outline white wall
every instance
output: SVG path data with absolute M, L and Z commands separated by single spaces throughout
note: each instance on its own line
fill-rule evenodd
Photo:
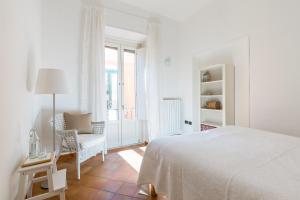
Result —
M 160 64 L 161 68 L 160 81 L 160 91 L 161 97 L 182 97 L 184 104 L 183 119 L 192 120 L 194 111 L 193 104 L 193 57 L 208 50 L 222 48 L 224 44 L 244 36 L 249 36 L 250 42 L 250 123 L 251 127 L 293 134 L 297 134 L 300 128 L 296 125 L 300 114 L 295 107 L 300 97 L 294 88 L 299 82 L 297 75 L 298 69 L 297 51 L 300 41 L 298 37 L 300 31 L 297 22 L 299 15 L 297 11 L 298 1 L 294 0 L 289 0 L 284 3 L 278 0 L 248 0 L 241 2 L 237 0 L 226 0 L 222 1 L 214 0 L 196 14 L 180 24 L 165 18 L 161 18 L 161 53 Z M 43 29 L 42 49 L 43 53 L 42 62 L 43 66 L 52 66 L 65 69 L 68 75 L 71 88 L 71 94 L 58 96 L 57 102 L 58 110 L 78 110 L 78 80 L 80 36 L 80 0 L 43 0 Z M 116 10 L 110 9 L 105 9 L 105 14 L 108 25 L 142 33 L 146 33 L 147 22 L 146 17 L 152 17 L 149 13 L 123 5 L 113 3 L 107 7 L 116 7 Z M 51 97 L 44 97 L 44 107 L 45 119 L 49 119 L 51 101 Z M 170 57 L 170 66 L 165 66 L 164 59 Z M 191 130 L 193 126 L 185 126 L 185 130 Z M 143 14 L 145 17 L 136 17 Z M 118 10 L 125 10 L 123 13 Z
M 57 109 L 63 108 L 68 110 L 77 108 L 79 103 L 78 100 L 78 93 L 77 89 L 79 85 L 78 77 L 79 79 L 78 69 L 79 58 L 80 16 L 80 1 L 64 0 L 44 0 L 42 3 L 42 57 L 41 61 L 43 67 L 61 68 L 65 70 L 69 83 L 69 87 L 70 91 L 68 95 L 57 95 Z M 43 109 L 52 108 L 52 100 L 51 96 L 45 96 L 43 99 Z
M 16 170 L 19 165 L 24 158 L 28 151 L 29 130 L 33 127 L 39 114 L 36 98 L 32 92 L 33 87 L 35 81 L 36 69 L 39 65 L 39 61 L 40 15 L 40 7 L 39 0 L 2 0 L 0 3 L 0 85 L 1 96 L 0 101 L 0 109 L 1 113 L 0 118 L 1 131 L 0 150 L 1 154 L 0 169 L 0 175 L 1 179 L 0 188 L 0 199 L 3 200 L 15 199 L 18 187 L 18 181 L 19 175 Z
M 57 111 L 79 110 L 79 67 L 80 45 L 81 10 L 81 0 L 42 0 L 42 66 L 47 67 L 52 67 L 61 68 L 65 70 L 68 76 L 71 92 L 67 95 L 59 95 L 57 98 Z M 171 69 L 176 61 L 178 41 L 176 36 L 178 32 L 178 23 L 165 18 L 160 18 L 161 30 L 161 54 L 160 63 L 162 68 L 161 96 L 171 96 L 177 94 L 176 88 L 171 85 L 176 78 L 177 73 Z M 151 14 L 122 4 L 112 5 L 109 1 L 104 11 L 107 25 L 144 34 L 146 34 L 147 24 L 147 18 L 151 17 Z M 48 121 L 51 115 L 51 97 L 46 95 L 43 99 L 43 139 L 50 145 L 51 137 Z M 164 59 L 169 56 L 172 61 L 169 67 L 164 67 Z
M 192 56 L 208 49 L 214 49 L 227 42 L 241 36 L 249 35 L 250 41 L 250 126 L 256 128 L 264 129 L 274 131 L 300 136 L 300 128 L 299 124 L 300 114 L 299 104 L 300 100 L 300 95 L 298 87 L 300 85 L 299 72 L 299 63 L 300 27 L 299 22 L 300 14 L 298 10 L 300 6 L 300 2 L 296 0 L 289 0 L 285 1 L 275 0 L 248 0 L 244 1 L 234 0 L 229 0 L 219 1 L 215 0 L 189 19 L 184 22 L 181 26 L 181 39 L 179 64 L 177 68 L 181 85 L 181 94 L 184 99 L 185 106 L 184 115 L 184 119 L 192 119 L 193 112 L 192 99 Z
M 235 122 L 234 124 L 238 126 L 249 127 L 250 118 L 249 105 L 249 99 L 250 95 L 249 86 L 249 37 L 243 37 L 229 42 L 223 45 L 217 49 L 212 49 L 208 51 L 202 53 L 193 58 L 193 113 L 193 122 L 198 122 L 201 120 L 199 118 L 201 114 L 199 107 L 200 97 L 200 74 L 199 72 L 202 67 L 205 67 L 219 63 L 225 64 L 227 66 L 234 66 L 234 92 L 235 96 L 234 101 L 234 116 Z M 200 128 L 200 123 L 193 123 L 194 130 L 199 132 Z

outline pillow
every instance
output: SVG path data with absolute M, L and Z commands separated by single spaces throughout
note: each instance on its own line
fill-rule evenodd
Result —
M 64 118 L 66 125 L 66 129 L 69 130 L 75 129 L 77 130 L 79 134 L 88 134 L 92 133 L 92 117 L 91 113 L 64 113 Z

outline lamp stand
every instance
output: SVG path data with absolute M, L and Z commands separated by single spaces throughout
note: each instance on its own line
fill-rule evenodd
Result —
M 53 150 L 55 156 L 56 147 L 55 149 L 55 138 L 56 140 L 55 134 L 56 130 L 55 123 L 55 96 L 56 98 L 55 93 L 53 93 L 52 96 L 53 101 L 52 104 L 53 104 L 52 109 L 52 124 L 53 122 L 52 126 L 53 142 Z M 41 184 L 41 188 L 44 189 L 49 189 L 48 185 L 48 181 L 43 182 Z
M 53 124 L 52 128 L 53 134 L 53 152 L 55 153 L 56 150 L 55 145 L 56 140 L 55 142 L 56 136 L 55 138 L 56 133 L 54 132 L 56 132 L 55 121 L 55 96 L 56 98 L 55 93 L 53 93 L 53 112 L 52 110 L 53 114 L 52 112 L 53 116 L 52 115 L 53 119 L 52 117 L 53 121 L 52 119 Z

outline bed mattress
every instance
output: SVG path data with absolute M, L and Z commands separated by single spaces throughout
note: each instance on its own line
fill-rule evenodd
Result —
M 168 200 L 300 200 L 300 138 L 247 128 L 231 127 L 224 127 L 211 130 L 205 133 L 196 133 L 177 136 L 165 137 L 154 140 L 150 142 L 146 150 L 142 163 L 138 180 L 138 185 L 153 184 L 157 193 L 168 197 Z

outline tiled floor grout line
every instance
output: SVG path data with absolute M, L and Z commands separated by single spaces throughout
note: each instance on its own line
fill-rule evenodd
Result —
M 84 187 L 97 190 L 97 191 L 101 191 L 106 192 L 113 194 L 113 195 L 112 199 L 115 195 L 119 195 L 126 196 L 131 198 L 142 199 L 142 200 L 144 199 L 136 196 L 131 196 L 129 195 L 116 192 L 108 191 L 110 190 L 101 189 L 89 186 L 82 186 Z M 145 196 L 147 196 L 146 194 Z

